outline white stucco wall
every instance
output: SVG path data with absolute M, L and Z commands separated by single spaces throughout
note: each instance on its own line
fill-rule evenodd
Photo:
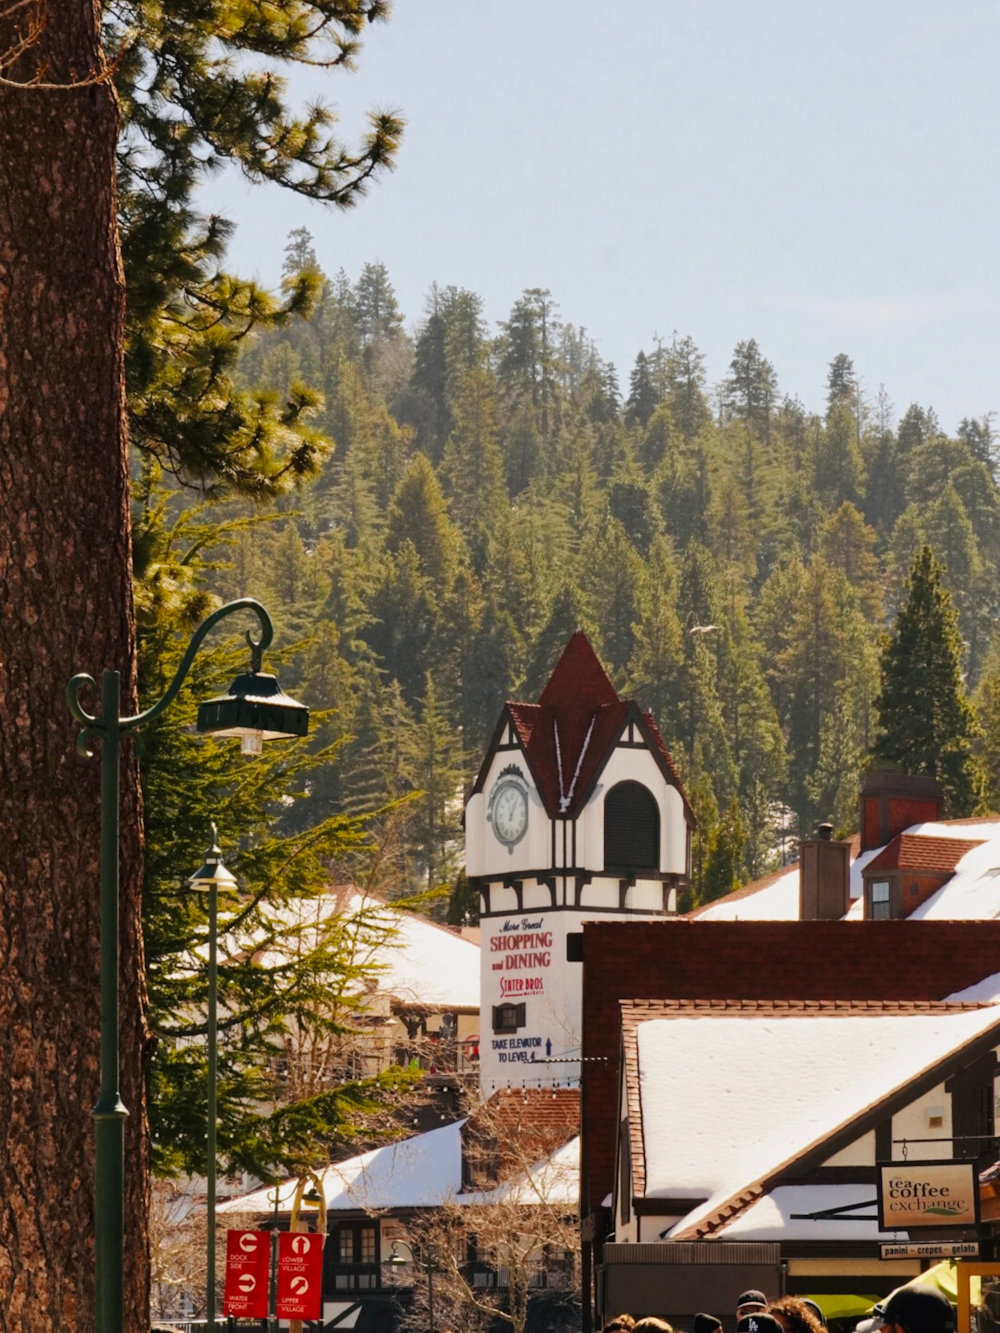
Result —
M 484 918 L 481 923 L 481 1087 L 486 1097 L 499 1086 L 562 1086 L 578 1080 L 582 1019 L 582 963 L 567 961 L 566 935 L 583 930 L 584 921 L 616 919 L 620 913 L 551 909 L 544 911 L 528 910 Z M 525 1025 L 514 1034 L 493 1033 L 493 1007 L 504 1002 L 525 1004 Z

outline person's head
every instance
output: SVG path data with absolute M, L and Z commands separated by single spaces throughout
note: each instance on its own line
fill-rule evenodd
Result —
M 813 1313 L 823 1328 L 828 1328 L 827 1320 L 820 1307 L 817 1303 L 809 1298 L 802 1297 L 802 1304 Z
M 898 1288 L 876 1307 L 872 1317 L 858 1325 L 859 1333 L 924 1333 L 955 1333 L 956 1321 L 954 1310 L 945 1296 L 935 1288 L 920 1284 Z
M 763 1311 L 767 1303 L 767 1299 L 761 1291 L 752 1289 L 741 1294 L 736 1303 L 736 1317 L 738 1321 L 751 1313 Z
M 781 1324 L 773 1315 L 765 1311 L 754 1311 L 740 1318 L 737 1325 L 737 1333 L 785 1333 Z
M 722 1333 L 722 1325 L 720 1320 L 716 1316 L 706 1313 L 696 1313 L 693 1320 L 692 1333 Z
M 633 1327 L 633 1333 L 674 1333 L 672 1326 L 667 1322 L 655 1317 L 646 1317 L 636 1322 Z
M 601 1333 L 632 1333 L 636 1322 L 631 1314 L 623 1313 L 609 1319 L 603 1327 Z
M 778 1321 L 785 1333 L 823 1333 L 824 1325 L 814 1312 L 818 1307 L 811 1308 L 803 1300 L 793 1297 L 784 1297 L 769 1303 L 765 1310 Z

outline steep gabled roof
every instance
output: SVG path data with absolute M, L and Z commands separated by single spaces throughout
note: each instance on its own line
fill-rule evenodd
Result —
M 620 699 L 583 630 L 577 630 L 570 638 L 536 704 L 509 701 L 473 790 L 480 791 L 508 718 L 512 724 L 549 817 L 574 818 L 590 796 L 595 780 L 631 715 L 647 741 L 668 782 L 679 790 L 689 824 L 696 822 L 678 773 L 651 713 L 642 713 L 632 700 Z
M 675 1227 L 671 1239 L 702 1239 L 717 1232 L 794 1169 L 807 1170 L 854 1139 L 969 1059 L 975 1051 L 997 1042 L 1000 1011 L 995 1005 L 896 1002 L 792 1003 L 738 1002 L 621 1004 L 621 1016 L 634 1171 L 646 1197 L 691 1198 L 691 1211 Z M 780 1105 L 783 1114 L 776 1121 L 773 1106 Z
M 902 833 L 892 839 L 885 847 L 865 868 L 867 874 L 882 873 L 899 869 L 952 875 L 965 855 L 974 848 L 982 845 L 982 840 L 961 839 L 931 836 L 920 836 Z

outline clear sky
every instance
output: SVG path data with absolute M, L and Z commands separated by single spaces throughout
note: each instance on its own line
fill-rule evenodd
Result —
M 431 281 L 479 291 L 491 322 L 504 318 L 523 287 L 549 287 L 565 319 L 587 328 L 626 386 L 634 356 L 659 335 L 690 334 L 706 354 L 710 379 L 721 379 L 736 341 L 754 336 L 776 368 L 781 388 L 820 408 L 829 359 L 847 351 L 873 396 L 883 382 L 899 413 L 912 401 L 936 408 L 945 427 L 1000 406 L 1000 276 L 998 272 L 1000 4 L 993 0 L 602 0 L 397 0 L 393 19 L 368 31 L 357 73 L 292 72 L 292 88 L 303 101 L 320 97 L 339 107 L 346 136 L 358 133 L 367 106 L 398 108 L 408 121 L 397 170 L 347 215 L 225 173 L 204 189 L 202 204 L 239 222 L 230 258 L 235 270 L 276 283 L 288 230 L 309 227 L 323 268 L 356 276 L 367 259 L 385 262 L 408 320 L 418 320 Z

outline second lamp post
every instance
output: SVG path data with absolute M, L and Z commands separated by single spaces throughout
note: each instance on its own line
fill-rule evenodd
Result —
M 206 852 L 204 865 L 187 880 L 191 889 L 208 894 L 209 953 L 207 1034 L 208 1056 L 207 1155 L 207 1239 L 206 1248 L 207 1270 L 206 1289 L 207 1333 L 214 1333 L 216 1325 L 216 1168 L 218 1053 L 218 1029 L 217 1012 L 218 990 L 218 900 L 220 893 L 237 893 L 237 880 L 224 865 L 216 826 L 212 823 L 212 844 Z

